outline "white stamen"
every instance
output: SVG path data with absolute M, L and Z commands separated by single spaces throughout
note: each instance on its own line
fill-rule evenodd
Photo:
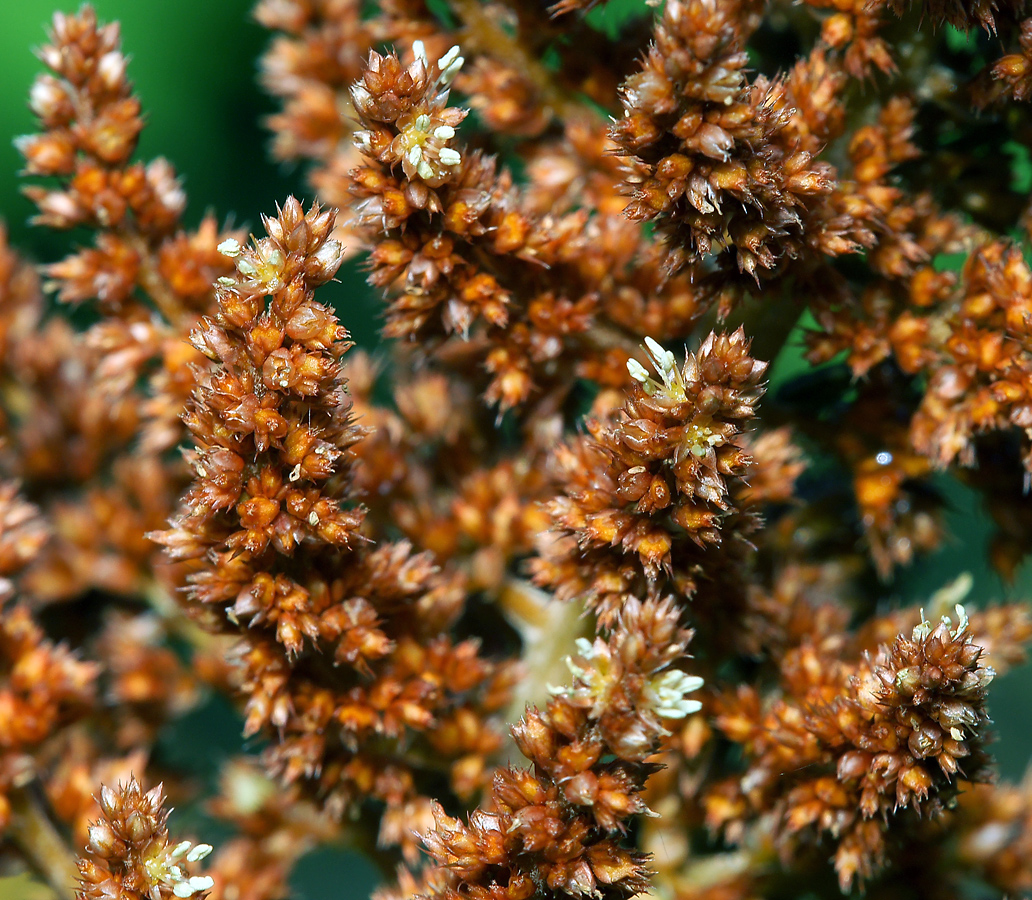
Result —
M 650 377 L 647 370 L 636 360 L 632 358 L 627 360 L 627 368 L 631 377 L 644 385 L 648 382 Z
M 187 861 L 192 862 L 196 862 L 205 858 L 213 851 L 212 845 L 206 844 L 197 844 L 187 855 Z

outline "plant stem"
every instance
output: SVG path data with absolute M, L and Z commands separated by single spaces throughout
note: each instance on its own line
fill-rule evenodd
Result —
M 12 813 L 7 832 L 9 837 L 62 900 L 74 900 L 78 874 L 74 855 L 51 821 L 38 798 L 32 791 L 30 785 L 12 789 L 9 795 Z

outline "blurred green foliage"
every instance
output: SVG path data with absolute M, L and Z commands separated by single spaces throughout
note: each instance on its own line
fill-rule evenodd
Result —
M 259 214 L 291 192 L 307 195 L 300 171 L 286 169 L 270 160 L 267 150 L 269 139 L 259 120 L 275 108 L 257 84 L 257 60 L 269 37 L 250 17 L 251 0 L 98 0 L 93 4 L 102 21 L 120 20 L 125 51 L 130 57 L 129 71 L 148 121 L 140 142 L 139 159 L 147 160 L 161 155 L 169 159 L 183 178 L 190 201 L 186 224 L 194 224 L 210 209 L 221 219 L 256 226 Z M 72 13 L 78 7 L 49 0 L 4 0 L 0 5 L 0 177 L 0 214 L 8 223 L 14 242 L 40 259 L 53 259 L 60 244 L 48 233 L 26 226 L 33 207 L 18 192 L 19 157 L 11 142 L 15 136 L 37 130 L 27 104 L 28 88 L 43 67 L 32 51 L 46 42 L 46 29 L 56 8 Z

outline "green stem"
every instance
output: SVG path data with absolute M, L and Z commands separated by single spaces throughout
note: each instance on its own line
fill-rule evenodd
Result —
M 12 789 L 8 796 L 12 812 L 7 834 L 34 868 L 39 872 L 61 900 L 74 900 L 78 874 L 74 855 L 51 821 L 39 800 L 29 786 Z

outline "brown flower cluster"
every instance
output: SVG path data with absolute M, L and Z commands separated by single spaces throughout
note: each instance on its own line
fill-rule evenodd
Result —
M 633 199 L 626 212 L 633 219 L 656 220 L 669 245 L 668 271 L 727 253 L 740 269 L 757 278 L 786 259 L 854 252 L 871 241 L 849 218 L 837 220 L 821 208 L 834 189 L 834 168 L 814 158 L 822 143 L 834 135 L 827 122 L 815 130 L 806 120 L 805 92 L 826 91 L 825 102 L 835 102 L 836 72 L 811 73 L 801 65 L 782 82 L 761 78 L 750 84 L 746 78 L 746 42 L 759 21 L 759 6 L 750 4 L 693 2 L 668 2 L 657 24 L 655 39 L 641 72 L 631 76 L 623 86 L 624 116 L 612 129 L 614 139 L 636 164 Z M 809 65 L 824 63 L 817 55 Z
M 555 530 L 542 536 L 539 558 L 534 561 L 536 580 L 564 599 L 586 600 L 607 621 L 629 598 L 644 592 L 654 596 L 676 585 L 678 594 L 694 594 L 685 561 L 697 556 L 694 545 L 721 544 L 724 523 L 732 523 L 735 535 L 744 536 L 752 528 L 747 517 L 738 516 L 737 495 L 752 462 L 739 431 L 755 414 L 766 364 L 751 358 L 743 331 L 728 334 L 711 333 L 679 369 L 673 353 L 648 337 L 645 346 L 658 377 L 652 377 L 640 362 L 631 358 L 626 367 L 636 383 L 624 405 L 609 418 L 588 420 L 588 435 L 556 451 L 553 462 L 564 494 L 549 504 Z
M 210 844 L 194 844 L 187 840 L 171 845 L 166 823 L 170 812 L 164 809 L 165 798 L 160 784 L 146 793 L 135 778 L 116 788 L 103 785 L 98 798 L 102 817 L 90 826 L 86 857 L 79 860 L 79 887 L 76 900 L 166 900 L 204 897 L 213 884 L 212 877 L 189 874 L 192 865 L 205 858 L 213 850 Z
M 412 841 L 402 820 L 419 814 L 421 756 L 410 745 L 419 738 L 424 751 L 451 762 L 452 785 L 462 795 L 475 791 L 482 779 L 483 756 L 499 746 L 489 715 L 506 703 L 506 669 L 479 658 L 475 642 L 453 640 L 448 632 L 462 608 L 462 581 L 404 543 L 371 542 L 360 506 L 350 505 L 352 448 L 366 430 L 353 422 L 339 358 L 350 345 L 332 310 L 315 300 L 315 289 L 332 278 L 341 262 L 341 246 L 330 237 L 334 215 L 315 205 L 306 213 L 293 197 L 265 224 L 269 235 L 246 247 L 227 240 L 221 250 L 236 259 L 236 275 L 221 279 L 216 316 L 202 320 L 191 339 L 215 364 L 199 380 L 186 421 L 198 448 L 188 456 L 195 475 L 174 529 L 155 535 L 174 559 L 200 561 L 190 578 L 191 613 L 210 630 L 242 634 L 236 653 L 239 683 L 247 697 L 245 733 L 274 728 L 280 737 L 266 755 L 267 764 L 289 782 L 313 778 L 323 799 L 342 812 L 370 793 L 389 805 L 380 836 L 389 843 Z
M 298 860 L 321 844 L 358 849 L 379 867 L 382 900 L 531 900 L 535 898 L 704 898 L 1018 895 L 1032 891 L 1032 784 L 995 771 L 990 714 L 1009 732 L 996 677 L 1019 678 L 1032 628 L 1025 586 L 1032 535 L 1032 285 L 1027 155 L 1032 33 L 1025 2 L 667 0 L 666 4 L 495 0 L 260 0 L 254 16 L 273 33 L 260 81 L 283 105 L 268 121 L 276 159 L 304 161 L 317 202 L 286 199 L 249 241 L 208 217 L 185 229 L 185 196 L 169 163 L 134 155 L 144 120 L 115 26 L 90 10 L 56 15 L 30 100 L 41 130 L 18 141 L 37 224 L 85 243 L 63 259 L 24 260 L 0 231 L 0 896 L 11 877 L 72 900 L 78 852 L 79 900 L 288 900 Z M 357 253 L 382 304 L 382 343 L 353 349 L 364 329 L 343 260 Z M 164 793 L 194 821 L 219 820 L 217 847 L 169 839 Z
M 552 689 L 555 695 L 543 712 L 531 708 L 512 731 L 518 747 L 534 769 L 502 768 L 496 773 L 488 802 L 464 823 L 435 808 L 435 825 L 423 839 L 439 871 L 429 873 L 424 896 L 451 900 L 464 897 L 525 900 L 545 890 L 573 896 L 630 897 L 649 886 L 646 858 L 622 840 L 632 816 L 649 812 L 639 794 L 652 767 L 646 760 L 668 733 L 665 725 L 700 709 L 701 704 L 685 696 L 701 686 L 701 679 L 668 667 L 682 656 L 691 634 L 678 627 L 679 611 L 672 602 L 627 602 L 607 638 L 581 639 L 577 658 L 568 662 L 575 679 L 570 687 Z
M 966 612 L 958 605 L 956 626 L 945 616 L 936 627 L 923 621 L 910 633 L 858 660 L 813 668 L 812 661 L 828 649 L 805 644 L 784 656 L 780 672 L 786 696 L 762 710 L 758 693 L 746 686 L 717 703 L 716 727 L 746 748 L 748 771 L 735 800 L 722 785 L 708 807 L 710 827 L 724 827 L 724 817 L 740 804 L 762 810 L 773 808 L 782 821 L 783 852 L 810 832 L 823 833 L 836 841 L 835 866 L 843 890 L 871 876 L 885 863 L 887 830 L 911 807 L 926 815 L 938 815 L 955 794 L 958 773 L 975 782 L 987 777 L 981 744 L 989 720 L 983 705 L 995 671 L 981 663 L 982 648 L 972 640 Z

